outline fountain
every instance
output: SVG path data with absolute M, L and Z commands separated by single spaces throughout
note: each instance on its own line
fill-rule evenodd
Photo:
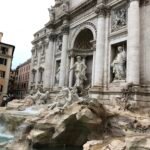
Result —
M 122 96 L 113 100 L 117 102 L 112 105 L 104 105 L 100 103 L 98 99 L 91 98 L 87 96 L 83 97 L 79 97 L 76 88 L 70 89 L 66 87 L 59 92 L 53 101 L 49 101 L 46 105 L 42 103 L 45 101 L 45 97 L 44 93 L 41 98 L 38 91 L 38 99 L 34 99 L 39 103 L 34 103 L 33 105 L 27 106 L 28 101 L 24 100 L 20 102 L 18 101 L 10 102 L 9 107 L 14 109 L 7 109 L 0 111 L 1 118 L 0 129 L 0 145 L 5 146 L 7 143 L 7 150 L 16 150 L 19 146 L 20 150 L 82 150 L 82 146 L 84 145 L 84 150 L 103 150 L 108 148 L 111 150 L 129 150 L 124 148 L 128 146 L 133 147 L 136 142 L 136 147 L 139 148 L 143 147 L 145 148 L 149 148 L 150 138 L 149 136 L 150 132 L 150 128 L 149 109 L 147 109 L 142 114 L 135 104 L 129 103 L 131 90 L 132 85 L 127 85 L 126 89 L 122 90 Z M 10 131 L 13 131 L 9 133 L 9 128 L 11 126 Z M 143 140 L 145 142 L 143 145 Z M 15 109 L 15 105 L 17 108 Z
M 0 149 L 2 150 L 4 147 L 6 145 L 14 139 L 14 136 L 8 131 L 7 130 L 4 125 L 0 124 Z

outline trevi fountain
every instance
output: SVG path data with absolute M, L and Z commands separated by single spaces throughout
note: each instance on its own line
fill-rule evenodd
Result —
M 7 104 L 7 107 L 0 107 L 0 149 L 3 150 L 150 150 L 150 66 L 150 42 L 149 38 L 150 32 L 150 21 L 149 17 L 150 11 L 150 0 L 55 0 L 55 5 L 48 9 L 50 19 L 41 30 L 37 31 L 34 36 L 32 52 L 31 71 L 29 87 L 29 94 L 23 99 L 15 99 Z

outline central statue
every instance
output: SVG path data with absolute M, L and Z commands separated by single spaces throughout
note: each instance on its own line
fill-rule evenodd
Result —
M 70 70 L 74 70 L 75 74 L 75 82 L 74 86 L 76 87 L 83 88 L 83 84 L 86 79 L 87 81 L 86 72 L 87 66 L 85 64 L 84 60 L 81 59 L 81 56 L 77 56 L 77 60 L 73 66 Z

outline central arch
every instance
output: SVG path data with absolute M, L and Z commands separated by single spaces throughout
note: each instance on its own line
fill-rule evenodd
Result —
M 83 63 L 84 61 L 87 67 L 86 72 L 86 74 L 87 79 L 88 80 L 84 81 L 84 86 L 87 87 L 91 85 L 92 81 L 93 64 L 93 51 L 94 53 L 93 43 L 95 40 L 96 36 L 96 32 L 93 27 L 92 27 L 86 26 L 88 27 L 83 27 L 78 30 L 78 32 L 76 32 L 73 40 L 71 52 L 72 51 L 74 55 L 74 60 L 76 63 L 77 59 L 76 61 L 76 56 L 81 56 Z M 75 80 L 75 75 L 73 75 L 73 79 L 72 79 L 73 81 L 72 82 L 74 86 Z
M 89 30 L 89 33 L 90 31 L 93 36 L 93 40 L 95 41 L 96 40 L 97 32 L 96 27 L 93 23 L 89 22 L 86 22 L 82 24 L 81 25 L 76 27 L 76 28 L 73 32 L 71 37 L 70 48 L 71 49 L 73 49 L 75 44 L 75 42 L 77 38 L 77 35 L 78 37 L 80 33 L 86 31 L 84 30 Z
M 75 40 L 73 48 L 74 47 L 76 49 L 91 49 L 93 47 L 92 44 L 93 39 L 94 40 L 92 31 L 90 29 L 86 28 L 80 32 L 77 36 Z

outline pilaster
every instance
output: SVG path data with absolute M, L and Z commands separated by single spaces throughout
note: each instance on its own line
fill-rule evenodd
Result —
M 66 18 L 63 23 L 62 30 L 63 35 L 62 46 L 61 60 L 60 69 L 60 73 L 59 86 L 61 87 L 65 86 L 66 80 L 66 75 L 67 67 L 66 69 L 67 65 L 66 66 L 67 62 L 67 56 L 68 42 L 69 30 L 69 26 L 68 21 Z
M 54 41 L 56 37 L 56 34 L 53 32 L 52 32 L 48 35 L 49 43 L 48 48 L 46 52 L 46 58 L 45 71 L 44 84 L 44 88 L 48 89 L 52 88 L 53 84 L 52 86 L 52 75 L 53 61 L 54 51 L 53 47 L 54 45 Z
M 127 50 L 127 82 L 131 82 L 135 84 L 139 84 L 140 82 L 140 15 L 139 0 L 131 0 L 129 1 L 128 16 L 128 33 Z
M 106 17 L 108 8 L 102 3 L 101 4 L 97 6 L 95 12 L 96 12 L 98 16 L 97 23 L 97 33 L 96 48 L 95 65 L 94 82 L 94 86 L 96 86 L 97 88 L 97 86 L 101 87 L 103 86 L 104 72 L 104 58 L 105 42 L 106 27 Z

